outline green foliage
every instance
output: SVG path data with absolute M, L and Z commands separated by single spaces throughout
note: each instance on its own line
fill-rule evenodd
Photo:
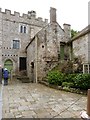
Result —
M 81 89 L 86 90 L 90 88 L 90 74 L 77 74 L 74 78 L 74 83 L 76 88 L 80 88 Z
M 63 82 L 62 85 L 62 87 L 66 87 L 70 88 L 74 86 L 75 85 L 71 82 Z
M 70 88 L 68 87 L 63 87 L 64 91 L 69 92 L 70 92 Z
M 64 87 L 71 88 L 75 88 L 79 89 L 86 90 L 90 88 L 90 74 L 67 74 L 61 73 L 61 72 L 57 70 L 52 70 L 54 71 L 50 71 L 47 76 L 47 81 L 48 79 L 49 84 L 58 85 Z
M 74 77 L 77 75 L 75 74 L 66 74 L 65 79 L 65 81 L 74 83 Z
M 72 29 L 71 30 L 71 38 L 75 37 L 76 36 L 78 32 Z
M 49 84 L 60 85 L 61 85 L 63 80 L 64 80 L 64 74 L 59 72 L 60 71 L 54 70 L 52 71 L 50 71 L 47 76 L 47 81 L 48 79 Z

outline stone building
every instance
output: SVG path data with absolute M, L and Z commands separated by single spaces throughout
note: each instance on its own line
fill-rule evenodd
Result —
M 47 73 L 50 69 L 51 69 L 58 63 L 59 59 L 64 60 L 62 59 L 66 59 L 65 56 L 66 55 L 70 56 L 68 51 L 69 51 L 67 43 L 70 39 L 70 25 L 68 24 L 64 24 L 64 29 L 62 29 L 60 25 L 57 22 L 57 20 L 56 9 L 51 7 L 50 10 L 50 24 L 46 18 L 43 22 L 43 19 L 40 17 L 37 18 L 36 16 L 36 12 L 34 11 L 28 11 L 28 13 L 21 16 L 20 17 L 20 13 L 16 12 L 13 13 L 15 14 L 11 14 L 11 11 L 6 9 L 5 8 L 5 12 L 2 12 L 1 8 L 0 11 L 0 45 L 2 48 L 0 47 L 0 53 L 2 53 L 2 56 L 0 56 L 0 62 L 2 62 L 3 67 L 6 67 L 10 70 L 8 71 L 13 71 L 13 74 L 17 75 L 18 74 L 22 71 L 27 71 L 27 74 L 29 78 L 33 81 L 37 82 L 37 80 L 42 80 L 42 79 Z M 69 57 L 70 59 L 72 58 L 70 57 Z
M 73 58 L 77 57 L 77 58 L 81 59 L 81 63 L 83 67 L 82 68 L 82 72 L 85 73 L 90 73 L 90 25 L 89 25 L 81 31 L 70 41 L 68 42 L 72 44 L 73 56 Z
M 31 81 L 36 82 L 41 80 L 45 77 L 49 70 L 53 68 L 57 65 L 59 61 L 68 60 L 72 60 L 72 58 L 77 57 L 81 59 L 82 61 L 83 69 L 83 73 L 90 73 L 90 46 L 89 48 L 90 40 L 90 26 L 87 27 L 77 34 L 78 35 L 71 40 L 71 32 L 70 27 L 72 27 L 68 24 L 63 24 L 63 28 L 58 24 L 57 20 L 56 9 L 51 7 L 50 10 L 50 24 L 46 18 L 43 22 L 43 19 L 40 17 L 36 18 L 36 12 L 34 11 L 28 11 L 28 13 L 21 16 L 20 17 L 20 13 L 16 12 L 13 13 L 15 14 L 11 14 L 11 11 L 6 9 L 4 13 L 0 8 L 0 52 L 2 56 L 0 56 L 0 63 L 3 67 L 7 67 L 9 71 L 13 71 L 14 76 L 15 75 L 20 74 L 20 72 L 24 71 L 28 74 L 27 75 Z
M 2 65 L 3 67 L 7 67 L 9 70 L 10 71 L 12 70 L 14 75 L 19 73 L 19 71 L 26 70 L 27 68 L 27 54 L 25 50 L 26 47 L 36 33 L 38 33 L 41 29 L 47 25 L 48 21 L 49 20 L 45 19 L 44 22 L 41 17 L 36 18 L 36 12 L 34 11 L 28 11 L 28 14 L 24 14 L 21 16 L 20 17 L 20 13 L 16 12 L 13 13 L 15 14 L 11 14 L 11 11 L 6 9 L 5 12 L 2 12 L 1 8 L 0 11 L 0 52 L 2 56 L 0 56 L 0 63 L 2 60 Z M 1 43 L 2 45 L 2 50 L 1 47 Z
M 27 73 L 30 79 L 31 80 L 35 82 L 42 80 L 43 76 L 44 78 L 45 76 L 49 70 L 50 70 L 55 66 L 56 66 L 59 60 L 64 60 L 66 55 L 70 56 L 70 50 L 67 43 L 70 41 L 70 36 L 71 38 L 70 31 L 70 25 L 68 24 L 64 24 L 64 29 L 62 29 L 60 25 L 57 23 L 56 10 L 55 8 L 51 8 L 50 11 L 50 23 L 49 23 L 44 27 L 37 33 L 35 35 L 31 40 L 29 44 L 28 44 L 26 48 L 27 54 Z M 71 57 L 67 58 L 70 59 L 70 58 Z

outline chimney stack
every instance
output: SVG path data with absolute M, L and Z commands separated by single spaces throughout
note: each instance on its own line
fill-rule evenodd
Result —
M 50 23 L 56 22 L 56 9 L 51 7 L 50 8 Z
M 64 30 L 65 32 L 67 37 L 70 38 L 71 36 L 71 25 L 69 24 L 64 24 L 66 23 L 63 24 Z
M 34 18 L 35 20 L 36 16 L 36 11 L 31 10 L 33 11 L 28 11 L 28 17 L 30 18 Z

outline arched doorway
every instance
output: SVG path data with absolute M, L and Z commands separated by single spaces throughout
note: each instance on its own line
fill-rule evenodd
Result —
M 7 68 L 9 72 L 12 70 L 13 70 L 13 62 L 9 59 L 7 59 L 4 63 L 4 68 Z

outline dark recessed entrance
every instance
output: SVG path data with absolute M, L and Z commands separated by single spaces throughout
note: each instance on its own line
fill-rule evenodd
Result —
M 19 70 L 21 71 L 22 70 L 26 70 L 26 57 L 20 57 L 19 60 L 20 65 Z

